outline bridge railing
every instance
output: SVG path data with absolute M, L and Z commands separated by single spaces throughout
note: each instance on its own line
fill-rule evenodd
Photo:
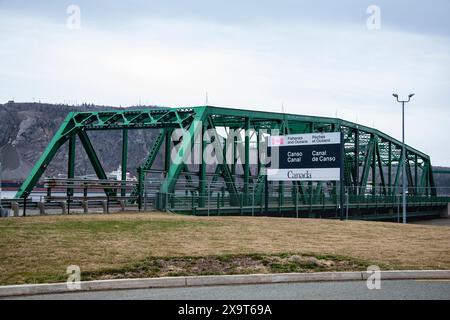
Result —
M 249 215 L 268 214 L 283 215 L 288 214 L 298 216 L 316 216 L 339 217 L 341 205 L 340 188 L 335 184 L 299 184 L 295 185 L 280 183 L 270 184 L 264 192 L 260 192 L 256 182 L 249 183 L 246 187 L 244 183 L 236 182 L 237 190 L 235 195 L 228 189 L 225 181 L 213 182 L 209 181 L 203 181 L 206 186 L 202 194 L 196 185 L 201 181 L 197 181 L 193 184 L 186 181 L 178 185 L 177 192 L 162 194 L 157 190 L 155 194 L 150 195 L 152 205 L 158 209 L 190 214 L 207 215 L 238 214 Z M 378 213 L 398 211 L 402 204 L 401 189 L 391 189 L 379 187 L 360 189 L 356 192 L 354 187 L 344 187 L 344 208 L 350 210 L 349 214 L 355 216 L 365 214 L 370 211 Z M 429 188 L 428 193 L 423 194 L 411 192 L 407 192 L 407 205 L 410 210 L 424 210 L 440 206 L 444 206 L 450 203 L 450 196 L 436 196 Z M 149 195 L 145 193 L 144 199 Z
M 22 215 L 26 217 L 27 211 L 31 214 L 36 214 L 36 212 L 43 214 L 56 211 L 69 214 L 76 211 L 88 212 L 90 208 L 100 208 L 105 212 L 109 212 L 110 206 L 120 207 L 124 209 L 125 204 L 130 202 L 134 199 L 130 196 L 131 190 L 137 185 L 136 181 L 105 180 L 97 179 L 82 179 L 48 178 L 44 180 L 44 191 L 40 190 L 33 190 L 30 195 L 25 198 L 5 199 L 1 199 L 0 204 L 3 209 L 10 210 L 14 216 Z
M 105 208 L 103 212 L 109 212 L 110 207 L 124 209 L 124 207 L 137 211 L 165 210 L 189 214 L 210 215 L 240 214 L 245 215 L 287 215 L 301 217 L 338 217 L 341 209 L 341 190 L 337 183 L 304 183 L 298 184 L 274 182 L 262 187 L 256 177 L 251 177 L 250 184 L 237 179 L 234 190 L 230 190 L 228 183 L 221 178 L 216 180 L 210 177 L 206 180 L 200 181 L 196 175 L 178 181 L 174 192 L 162 193 L 161 188 L 165 180 L 161 177 L 151 177 L 142 182 L 132 181 L 85 179 L 60 179 L 54 178 L 45 180 L 45 191 L 33 193 L 26 199 L 3 199 L 0 204 L 4 208 L 22 212 L 26 215 L 27 210 L 42 210 L 42 206 L 46 208 L 60 208 L 63 213 L 86 212 L 88 208 Z M 398 211 L 402 204 L 401 188 L 385 188 L 381 186 L 369 186 L 365 188 L 343 187 L 344 207 L 349 216 L 360 216 L 373 212 L 378 213 Z M 424 194 L 408 190 L 407 197 L 408 210 L 424 210 L 450 203 L 450 188 L 439 187 L 439 192 L 431 192 L 431 187 Z M 133 191 L 139 186 L 137 195 L 132 196 Z

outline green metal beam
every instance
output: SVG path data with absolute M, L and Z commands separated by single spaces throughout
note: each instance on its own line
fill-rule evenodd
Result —
M 351 155 L 350 154 L 346 154 L 348 155 L 345 155 L 344 168 L 344 182 L 345 186 L 351 186 L 353 183 L 352 170 L 353 172 L 352 159 L 353 159 Z
M 399 187 L 400 187 L 400 183 L 401 179 L 400 179 L 402 172 L 402 163 L 404 163 L 404 157 L 402 152 L 400 159 L 397 164 L 397 170 L 394 182 L 393 191 L 394 189 L 394 194 L 396 194 Z
M 374 138 L 374 142 L 372 156 L 372 162 L 371 166 L 372 176 L 372 194 L 375 195 L 376 193 L 376 152 L 378 144 L 378 140 L 376 136 Z
M 417 195 L 419 193 L 418 178 L 418 156 L 416 155 L 414 155 L 414 193 Z
M 359 129 L 356 129 L 355 132 L 355 143 L 354 141 L 355 147 L 355 160 L 354 165 L 355 169 L 354 170 L 354 174 L 353 179 L 354 177 L 354 183 L 353 183 L 357 188 L 360 177 L 360 163 L 359 158 L 360 148 L 359 133 Z
M 434 177 L 433 173 L 433 169 L 431 165 L 431 161 L 428 161 L 429 170 L 428 172 L 428 176 L 429 186 L 431 189 L 431 195 L 436 197 L 437 193 Z
M 384 174 L 383 169 L 383 165 L 378 144 L 376 146 L 376 153 L 378 166 L 379 170 L 381 185 L 383 189 L 383 194 L 386 194 L 386 186 Z
M 161 186 L 161 193 L 171 193 L 174 191 L 176 183 L 184 164 L 186 163 L 187 158 L 191 153 L 194 142 L 198 136 L 202 134 L 202 127 L 204 122 L 207 115 L 207 107 L 197 108 L 196 113 L 189 127 L 189 129 L 182 141 L 177 154 L 170 167 L 166 177 L 164 181 Z
M 408 185 L 407 188 L 410 193 L 413 193 L 414 191 L 414 185 L 413 180 L 411 167 L 409 159 L 407 159 L 407 160 L 405 163 L 406 168 L 407 180 Z
M 107 176 L 96 153 L 94 148 L 85 130 L 81 130 L 79 131 L 78 132 L 78 136 L 82 144 L 94 170 L 99 180 L 107 180 Z M 113 195 L 113 191 L 110 189 L 105 189 L 105 194 L 109 195 L 109 196 Z
M 67 175 L 68 179 L 73 179 L 75 174 L 75 155 L 76 141 L 76 137 L 73 133 L 69 138 L 68 153 L 68 171 Z M 73 196 L 73 189 L 69 188 L 67 190 L 67 196 Z
M 393 193 L 392 186 L 392 144 L 389 140 L 388 147 L 388 188 L 389 194 L 391 194 Z
M 173 130 L 171 129 L 166 129 L 165 132 L 165 152 L 164 167 L 166 172 L 168 172 L 171 164 L 171 155 L 172 147 L 171 149 L 172 144 L 171 137 Z
M 207 183 L 206 168 L 206 163 L 203 155 L 205 151 L 206 147 L 206 143 L 204 139 L 206 128 L 204 125 L 202 128 L 201 138 L 200 141 L 201 145 L 200 149 L 201 155 L 200 155 L 199 174 L 199 207 L 204 207 L 207 193 L 206 192 Z
M 68 140 L 67 133 L 71 131 L 74 127 L 73 117 L 74 113 L 69 113 L 59 129 L 57 131 L 47 147 L 23 183 L 14 198 L 24 198 L 28 197 L 28 196 L 35 186 L 51 161 L 61 146 Z
M 126 174 L 127 170 L 128 147 L 128 129 L 123 129 L 122 138 L 122 148 L 121 157 L 122 155 L 121 162 L 121 170 L 122 170 L 121 174 L 121 178 L 123 182 L 126 182 L 127 178 Z M 121 190 L 121 195 L 123 198 L 126 194 L 126 189 L 124 186 Z
M 146 172 L 147 171 L 151 169 L 154 162 L 158 154 L 162 144 L 166 137 L 166 130 L 164 129 L 160 129 L 159 134 L 158 134 L 153 142 L 146 160 L 144 164 L 139 167 L 142 172 L 141 171 L 142 178 L 143 176 L 145 180 Z M 130 197 L 134 198 L 138 196 L 139 194 L 139 187 L 140 186 L 136 185 L 133 190 Z M 142 184 L 146 182 L 142 180 Z
M 233 177 L 226 161 L 226 157 L 223 151 L 223 149 L 217 136 L 212 140 L 212 142 L 216 155 L 218 155 L 218 159 L 222 160 L 222 164 L 220 165 L 227 188 L 230 194 L 231 202 L 235 205 L 240 204 L 241 202 Z M 207 116 L 207 120 L 210 128 L 215 129 L 215 126 L 210 116 Z
M 250 165 L 250 138 L 249 134 L 250 124 L 250 118 L 246 117 L 248 118 L 245 118 L 245 124 L 244 128 L 245 132 L 245 146 L 244 144 L 245 150 L 244 172 L 244 186 L 243 190 L 244 194 L 245 195 L 248 195 L 249 187 Z M 244 201 L 243 205 L 247 205 L 247 203 L 248 197 L 244 196 Z
M 363 171 L 360 184 L 359 185 L 361 191 L 360 194 L 364 194 L 366 190 L 367 186 L 367 182 L 370 170 L 371 164 L 371 160 L 373 156 L 373 151 L 374 147 L 375 139 L 373 135 L 371 135 L 369 142 L 366 146 L 365 155 L 365 159 L 363 169 Z
M 433 173 L 436 174 L 450 174 L 450 169 L 434 169 L 433 167 Z

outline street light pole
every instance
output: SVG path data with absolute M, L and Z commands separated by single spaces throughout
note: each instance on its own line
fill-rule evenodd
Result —
M 409 100 L 399 100 L 399 95 L 394 93 L 393 96 L 396 98 L 397 102 L 402 103 L 402 154 L 401 158 L 402 162 L 402 191 L 403 213 L 403 224 L 407 224 L 406 217 L 406 169 L 405 165 L 406 161 L 406 156 L 405 133 L 405 113 L 404 111 L 405 103 L 409 103 L 414 94 L 409 94 L 408 99 Z
M 0 161 L 0 209 L 3 207 L 1 207 L 2 191 L 2 164 Z
M 405 166 L 406 160 L 406 156 L 405 135 L 405 122 L 404 109 L 405 101 L 402 101 L 402 194 L 403 216 L 403 224 L 406 224 L 406 173 Z

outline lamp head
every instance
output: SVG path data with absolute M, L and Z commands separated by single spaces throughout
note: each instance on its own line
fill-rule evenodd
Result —
M 398 94 L 395 93 L 392 95 L 396 98 L 398 98 Z
M 411 95 L 410 93 L 408 97 L 411 98 L 415 95 L 413 92 Z

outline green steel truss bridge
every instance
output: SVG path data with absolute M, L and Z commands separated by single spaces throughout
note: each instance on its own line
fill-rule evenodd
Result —
M 75 144 L 80 141 L 99 180 L 106 180 L 107 176 L 89 137 L 89 130 L 123 130 L 122 151 L 122 179 L 126 180 L 128 136 L 129 129 L 153 129 L 158 131 L 147 158 L 138 171 L 139 182 L 130 195 L 141 197 L 146 189 L 147 174 L 152 171 L 156 157 L 164 157 L 164 173 L 155 190 L 154 205 L 160 209 L 165 209 L 191 214 L 265 214 L 332 217 L 336 217 L 339 207 L 339 189 L 336 182 L 268 182 L 264 173 L 264 165 L 259 160 L 253 165 L 246 161 L 237 161 L 236 157 L 230 161 L 225 155 L 227 148 L 242 148 L 244 159 L 250 159 L 252 153 L 261 154 L 260 146 L 265 137 L 259 131 L 264 130 L 269 134 L 292 134 L 322 132 L 343 132 L 345 143 L 344 173 L 346 200 L 346 205 L 352 216 L 362 218 L 366 216 L 387 217 L 395 214 L 398 207 L 401 187 L 401 163 L 405 162 L 408 188 L 408 211 L 421 215 L 435 213 L 450 202 L 448 198 L 439 197 L 436 193 L 430 157 L 418 150 L 406 145 L 406 157 L 402 159 L 402 146 L 401 142 L 375 129 L 340 119 L 204 106 L 187 108 L 152 108 L 141 110 L 124 110 L 97 112 L 70 112 L 16 194 L 16 198 L 27 198 L 60 148 L 68 142 L 68 162 L 67 175 L 69 179 L 74 178 L 75 158 Z M 216 154 L 224 159 L 222 163 L 214 165 L 206 164 L 204 160 L 197 164 L 185 164 L 186 159 L 192 155 L 197 139 L 202 152 L 212 143 Z M 173 142 L 171 138 L 173 129 L 184 128 L 190 139 L 183 138 Z M 221 133 L 239 129 L 247 133 L 228 141 Z M 203 140 L 203 131 L 211 129 L 218 134 L 215 139 Z M 114 190 L 104 189 L 108 196 L 115 197 Z M 175 157 L 169 155 L 175 149 Z

